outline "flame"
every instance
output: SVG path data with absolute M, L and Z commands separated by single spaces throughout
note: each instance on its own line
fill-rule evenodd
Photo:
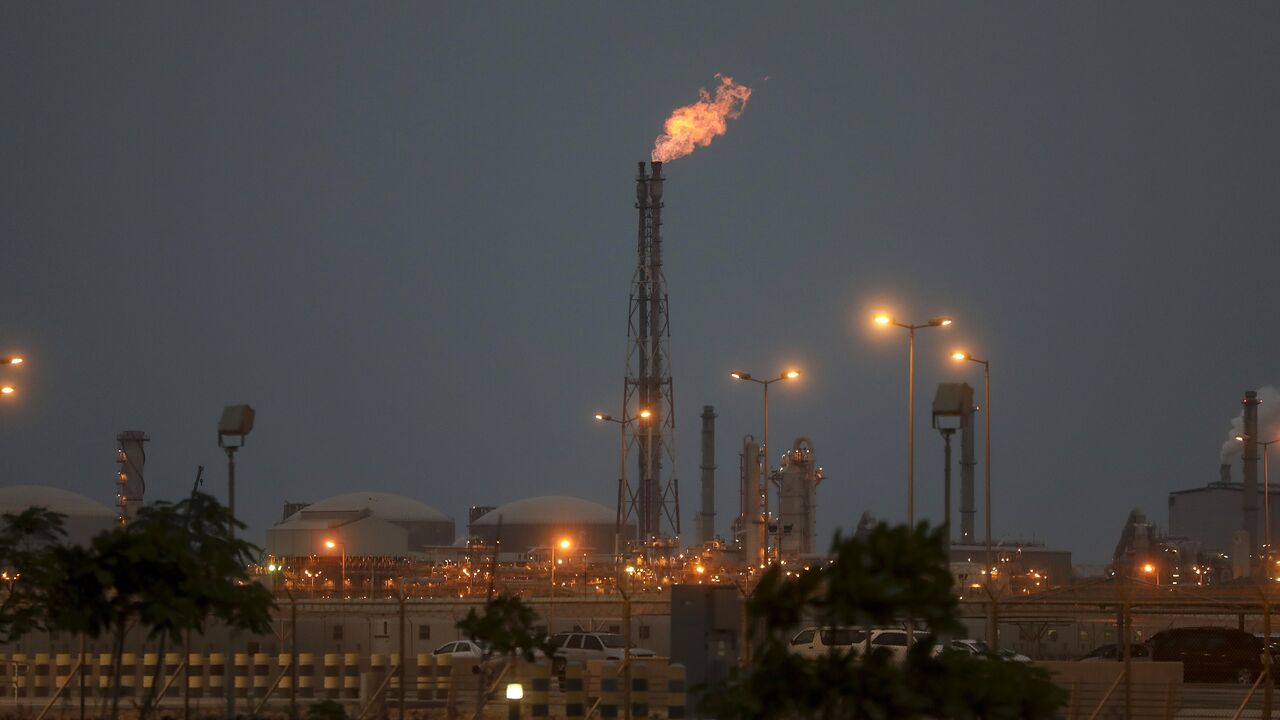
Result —
M 734 82 L 731 77 L 716 74 L 720 84 L 715 90 L 714 99 L 704 87 L 699 90 L 700 101 L 676 109 L 665 122 L 663 134 L 657 137 L 651 156 L 652 161 L 668 162 L 689 154 L 698 146 L 708 146 L 716 136 L 726 134 L 727 120 L 739 118 L 752 92 L 749 87 Z

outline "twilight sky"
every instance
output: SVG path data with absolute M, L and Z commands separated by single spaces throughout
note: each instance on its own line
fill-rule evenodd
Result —
M 996 538 L 1034 538 L 1075 551 L 1077 563 L 1105 563 L 1132 506 L 1165 524 L 1166 492 L 1215 479 L 1219 450 L 1244 389 L 1280 382 L 1276 271 L 1280 258 L 1280 6 L 1262 3 L 839 3 L 806 5 L 722 3 L 166 3 L 9 3 L 0 8 L 0 351 L 25 353 L 28 364 L 0 371 L 20 392 L 0 403 L 0 483 L 52 484 L 112 502 L 116 432 L 149 431 L 148 498 L 181 498 L 203 463 L 209 488 L 225 496 L 225 464 L 213 432 L 223 404 L 252 403 L 259 423 L 239 457 L 238 504 L 259 543 L 285 501 L 316 500 L 360 487 L 405 493 L 466 522 L 466 507 L 540 494 L 570 494 L 613 503 L 617 429 L 592 423 L 592 410 L 616 411 L 621 401 L 628 287 L 634 260 L 634 173 L 668 114 L 724 72 L 755 89 L 745 112 L 714 145 L 668 165 L 664 216 L 685 533 L 693 536 L 701 405 L 717 406 L 720 532 L 736 510 L 737 445 L 760 428 L 759 391 L 726 377 L 734 366 L 762 375 L 795 364 L 806 377 L 771 394 L 771 438 L 776 449 L 810 435 L 829 478 L 819 489 L 821 534 L 854 525 L 864 509 L 898 522 L 905 516 L 906 335 L 872 329 L 867 318 L 881 307 L 918 321 L 945 311 L 956 325 L 921 333 L 918 347 L 917 516 L 940 517 L 942 445 L 926 414 L 936 382 L 981 380 L 978 366 L 952 364 L 945 352 L 961 346 L 992 360 Z

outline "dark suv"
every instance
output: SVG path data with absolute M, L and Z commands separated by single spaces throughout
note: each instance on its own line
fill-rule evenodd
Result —
M 1158 633 L 1149 640 L 1152 661 L 1176 661 L 1184 663 L 1184 681 L 1230 681 L 1242 684 L 1251 684 L 1261 671 L 1263 644 L 1257 637 L 1241 630 L 1223 627 L 1174 628 Z

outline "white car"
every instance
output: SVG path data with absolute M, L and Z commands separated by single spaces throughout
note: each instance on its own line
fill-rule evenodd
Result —
M 904 628 L 876 628 L 868 629 L 853 627 L 832 627 L 820 628 L 815 626 L 804 628 L 793 636 L 790 642 L 790 652 L 809 658 L 816 658 L 831 652 L 847 652 L 852 649 L 860 653 L 884 647 L 896 661 L 904 661 L 907 653 L 907 634 Z M 919 642 L 929 635 L 927 631 L 917 628 L 913 633 L 915 642 Z M 935 646 L 934 655 L 941 650 L 941 646 Z
M 561 673 L 567 662 L 571 661 L 584 663 L 589 660 L 623 660 L 625 646 L 621 635 L 614 633 L 592 632 L 568 632 L 556 634 L 550 642 L 555 649 L 553 664 L 553 668 L 556 673 Z M 656 654 L 650 649 L 633 646 L 630 650 L 630 657 L 652 657 Z
M 455 658 L 466 658 L 483 659 L 485 655 L 484 647 L 478 643 L 466 639 L 447 643 L 435 649 L 432 654 L 435 655 L 450 655 Z

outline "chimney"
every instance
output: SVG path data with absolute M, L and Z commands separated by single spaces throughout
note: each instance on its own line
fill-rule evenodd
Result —
M 1224 463 L 1220 465 L 1220 473 L 1219 482 L 1225 484 L 1230 484 L 1232 480 L 1231 475 L 1231 467 L 1230 463 Z
M 975 418 L 972 389 L 965 383 L 964 396 L 970 411 L 962 415 L 960 428 L 961 434 L 961 494 L 960 507 L 961 529 L 960 544 L 966 545 L 975 544 L 975 503 L 974 474 L 976 464 L 974 442 L 974 432 Z
M 702 459 L 700 467 L 701 473 L 701 507 L 697 525 L 697 540 L 700 544 L 711 542 L 715 536 L 714 518 L 715 514 L 715 424 L 716 414 L 712 405 L 705 405 L 702 414 Z
M 117 502 L 119 509 L 119 523 L 126 526 L 136 515 L 138 509 L 142 506 L 145 489 L 145 470 L 146 454 L 144 444 L 150 440 L 146 433 L 141 431 L 123 431 L 117 435 L 117 461 L 120 466 L 117 476 Z
M 1243 530 L 1247 531 L 1250 551 L 1252 556 L 1257 557 L 1260 544 L 1260 536 L 1258 526 L 1258 450 L 1257 442 L 1258 424 L 1258 408 L 1259 402 L 1256 391 L 1246 391 L 1243 401 L 1243 482 L 1242 486 L 1243 502 Z

